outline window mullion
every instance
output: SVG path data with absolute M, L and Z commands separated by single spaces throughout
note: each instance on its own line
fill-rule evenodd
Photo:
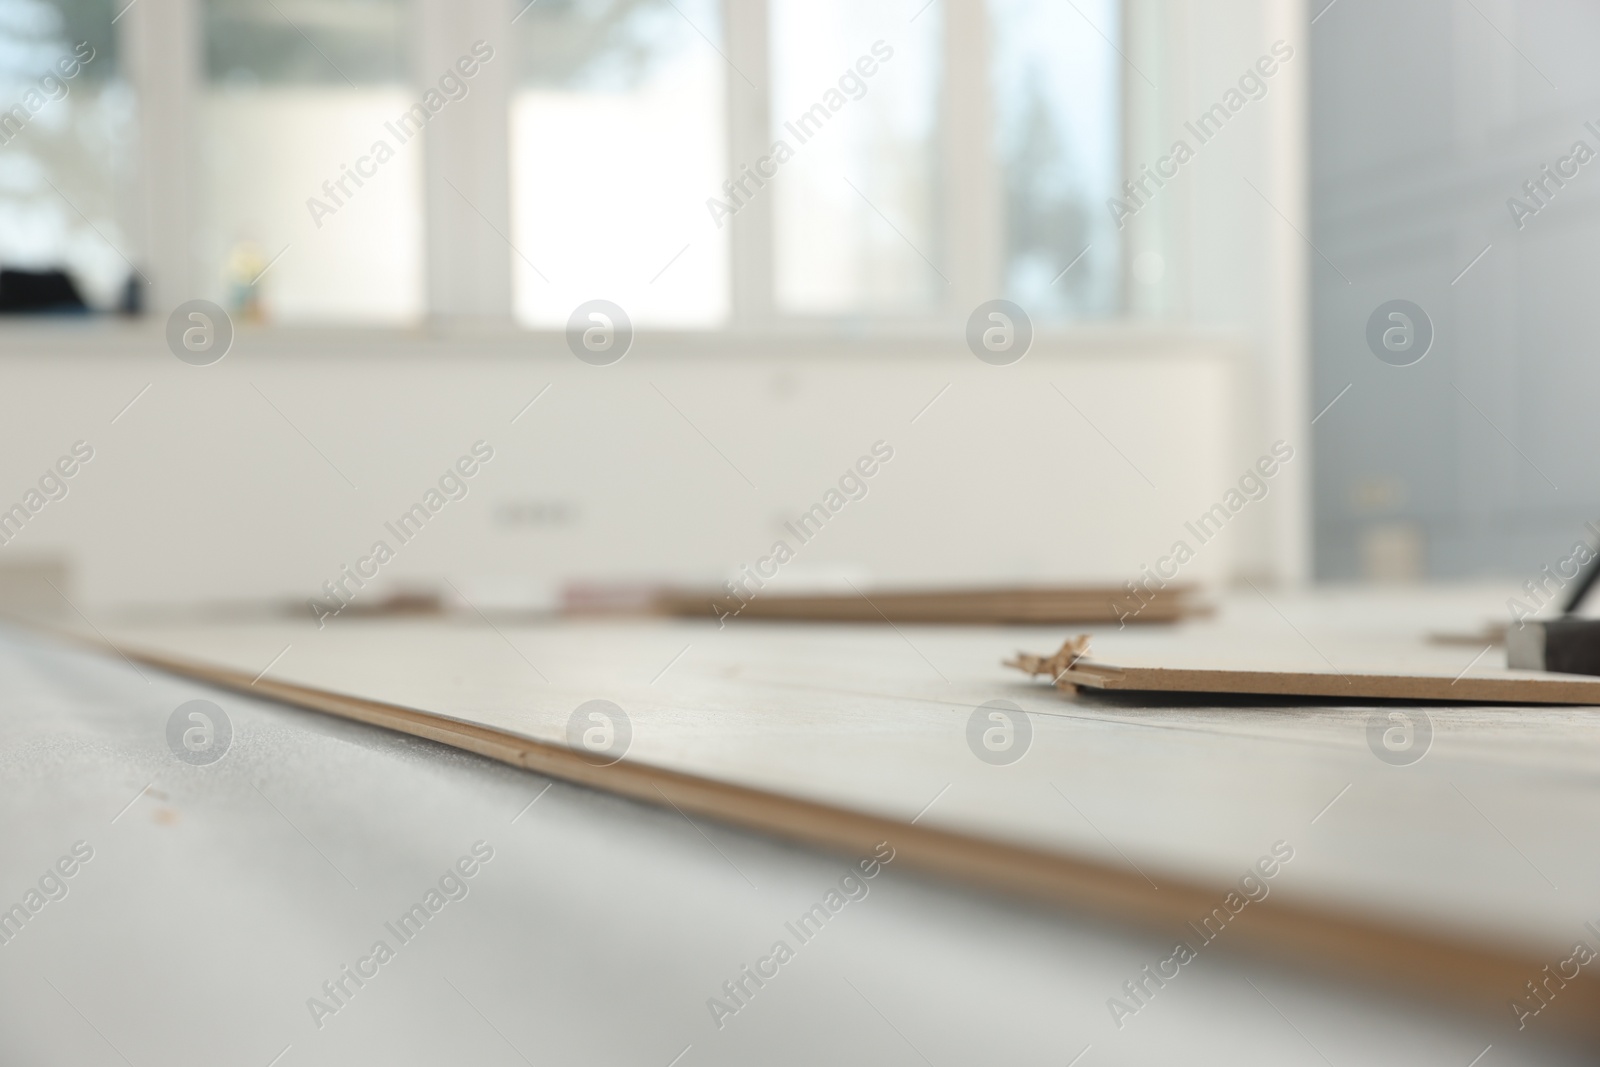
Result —
M 940 117 L 942 123 L 940 168 L 942 192 L 941 267 L 949 281 L 943 302 L 948 315 L 963 316 L 979 303 L 1001 295 L 1001 263 L 1004 245 L 1004 208 L 994 130 L 993 89 L 990 76 L 990 30 L 987 0 L 942 0 L 944 73 Z
M 766 153 L 771 144 L 770 121 L 769 0 L 724 0 L 723 9 L 726 45 L 731 69 L 726 72 L 728 175 L 739 173 L 740 164 L 753 164 Z M 772 189 L 754 198 L 728 220 L 731 318 L 739 325 L 756 325 L 770 321 L 773 311 L 774 245 Z
M 138 106 L 138 215 L 131 228 L 139 237 L 135 265 L 147 280 L 146 307 L 156 315 L 199 294 L 193 252 L 199 216 L 194 204 L 198 185 L 198 122 L 203 84 L 201 0 L 171 0 L 165 3 L 131 5 L 119 21 L 120 43 Z
M 420 98 L 481 41 L 494 50 L 490 61 L 477 63 L 467 97 L 444 110 L 425 130 L 424 191 L 428 316 L 435 325 L 509 325 L 512 313 L 510 156 L 508 147 L 510 106 L 515 79 L 514 0 L 416 0 L 415 94 Z

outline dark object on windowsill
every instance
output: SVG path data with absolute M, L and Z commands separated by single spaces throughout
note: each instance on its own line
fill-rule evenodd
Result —
M 0 314 L 87 314 L 89 309 L 70 276 L 61 270 L 29 271 L 0 267 Z
M 143 275 L 133 272 L 127 278 L 122 288 L 117 309 L 118 314 L 129 317 L 137 317 L 143 315 L 145 308 L 145 292 Z

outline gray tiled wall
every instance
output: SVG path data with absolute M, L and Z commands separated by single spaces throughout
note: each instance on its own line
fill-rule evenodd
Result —
M 1313 0 L 1311 126 L 1313 230 L 1313 413 L 1351 387 L 1316 423 L 1315 528 L 1318 577 L 1526 575 L 1564 554 L 1600 509 L 1600 139 L 1584 122 L 1600 130 L 1600 6 L 1575 0 L 1336 0 Z M 1382 302 L 1407 298 L 1425 309 L 1436 331 L 1430 352 L 1411 367 L 1387 366 L 1367 348 L 1367 318 Z M 1580 139 L 1597 154 L 1550 195 L 1546 206 L 1517 225 L 1506 203 L 1547 164 L 1555 167 Z

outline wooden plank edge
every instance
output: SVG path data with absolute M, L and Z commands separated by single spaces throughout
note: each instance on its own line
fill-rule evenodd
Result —
M 883 622 L 940 625 L 1046 626 L 1063 625 L 1094 625 L 1116 623 L 1126 618 L 1128 622 L 1141 624 L 1178 622 L 1201 616 L 1202 611 L 1179 608 L 1158 610 L 1153 607 L 1137 615 L 1120 615 L 1116 611 L 1089 607 L 1070 611 L 936 611 L 921 609 L 900 609 L 880 604 L 881 612 L 868 605 L 838 607 L 771 603 L 753 600 L 741 610 L 729 609 L 726 613 L 744 619 L 771 621 L 857 623 L 877 625 Z M 703 604 L 693 608 L 664 608 L 660 613 L 670 617 L 697 619 L 722 617 L 720 613 Z
M 1159 935 L 1180 937 L 1198 948 L 1190 923 L 1218 908 L 1231 887 L 1168 881 L 1157 891 L 1140 875 L 1068 855 L 888 818 L 628 760 L 602 766 L 576 750 L 410 708 L 281 681 L 249 678 L 244 672 L 125 647 L 117 651 L 162 670 L 236 691 L 416 736 L 549 776 L 661 807 L 669 807 L 855 858 L 887 840 L 907 866 L 969 885 L 1019 895 L 1066 910 L 1078 918 L 1090 915 Z M 1510 1001 L 1551 962 L 1516 948 L 1451 940 L 1371 921 L 1366 917 L 1269 898 L 1246 907 L 1228 927 L 1227 951 L 1268 958 L 1298 969 L 1378 987 L 1449 1008 L 1511 1019 Z M 1540 1026 L 1600 1049 L 1600 981 L 1585 969 L 1540 1016 Z
M 1081 661 L 1062 674 L 1061 681 L 1090 688 L 1135 692 L 1158 692 L 1486 703 L 1600 706 L 1600 679 L 1553 677 L 1549 679 L 1464 678 L 1448 682 L 1444 676 L 1336 674 L 1245 670 L 1120 667 L 1104 663 Z

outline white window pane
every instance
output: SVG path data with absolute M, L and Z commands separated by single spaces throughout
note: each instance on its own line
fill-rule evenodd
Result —
M 728 315 L 728 232 L 715 226 L 704 204 L 725 179 L 724 61 L 720 55 L 720 21 L 715 0 L 576 0 L 532 5 L 516 20 L 521 69 L 510 122 L 515 315 L 526 325 L 563 326 L 575 306 L 590 299 L 608 299 L 623 307 L 635 323 L 686 326 L 716 325 Z
M 1120 58 L 1100 32 L 1116 42 L 1120 33 L 1118 0 L 989 0 L 993 31 L 992 78 L 995 94 L 996 150 L 1003 169 L 1006 228 L 1004 283 L 1006 294 L 1040 318 L 1109 316 L 1119 308 L 1120 247 L 1116 228 L 1105 206 L 1120 179 Z
M 199 255 L 211 296 L 247 320 L 400 324 L 415 320 L 423 313 L 422 142 L 401 139 L 389 126 L 418 100 L 407 75 L 405 2 L 397 0 L 205 0 L 207 86 L 201 104 L 203 159 Z M 370 172 L 357 183 L 349 168 Z
M 858 0 L 772 0 L 772 135 L 794 153 L 780 168 L 770 190 L 775 202 L 775 296 L 781 312 L 805 314 L 915 313 L 935 309 L 945 283 L 930 262 L 938 263 L 935 136 L 937 128 L 941 39 L 939 3 L 862 3 Z
M 128 201 L 136 134 L 133 94 L 119 74 L 112 2 L 45 2 L 41 0 L 0 0 L 0 266 L 27 271 L 64 270 L 90 307 L 109 308 L 119 304 L 134 268 L 126 256 L 136 256 L 123 221 L 134 213 Z

